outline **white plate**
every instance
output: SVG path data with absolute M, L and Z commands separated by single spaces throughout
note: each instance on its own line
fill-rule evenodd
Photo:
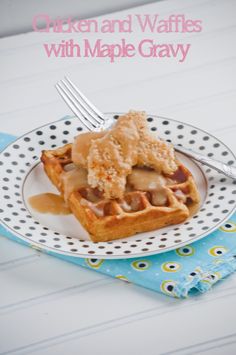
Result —
M 131 237 L 110 242 L 92 243 L 87 233 L 73 215 L 63 216 L 55 216 L 48 214 L 41 214 L 31 209 L 27 201 L 28 197 L 43 192 L 57 192 L 44 173 L 39 159 L 42 149 L 48 149 L 55 148 L 72 141 L 73 137 L 86 129 L 82 128 L 78 120 L 72 117 L 52 123 L 36 129 L 24 135 L 8 146 L 1 154 L 0 197 L 1 201 L 0 216 L 2 224 L 20 238 L 34 246 L 43 249 L 52 250 L 62 254 L 81 257 L 112 258 L 127 258 L 160 253 L 184 246 L 204 237 L 224 223 L 234 211 L 236 206 L 236 183 L 213 170 L 198 164 L 183 155 L 178 155 L 182 162 L 187 166 L 194 176 L 201 195 L 201 207 L 197 214 L 185 223 L 145 233 L 141 233 Z M 158 131 L 159 136 L 176 144 L 182 144 L 186 147 L 229 164 L 235 164 L 235 157 L 228 147 L 213 136 L 199 129 L 187 124 L 157 116 L 149 115 L 147 120 L 152 131 Z M 108 113 L 111 120 L 116 119 L 120 114 Z

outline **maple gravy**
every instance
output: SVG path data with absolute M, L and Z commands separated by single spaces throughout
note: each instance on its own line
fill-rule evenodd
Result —
M 56 215 L 67 215 L 71 213 L 71 212 L 67 206 L 62 196 L 52 193 L 43 193 L 37 195 L 31 196 L 28 200 L 29 203 L 32 208 L 38 212 L 43 213 L 50 213 Z

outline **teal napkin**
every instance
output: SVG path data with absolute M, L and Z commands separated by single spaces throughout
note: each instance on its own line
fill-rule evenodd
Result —
M 170 296 L 180 298 L 186 297 L 197 292 L 207 292 L 214 284 L 232 273 L 236 270 L 236 213 L 220 228 L 206 237 L 196 242 L 166 253 L 139 258 L 112 260 L 101 260 L 94 258 L 87 259 L 62 255 L 55 252 L 41 250 L 48 254 L 89 269 L 91 269 L 116 278 L 139 285 Z M 29 242 L 23 241 L 0 225 L 0 234 L 20 243 L 30 246 Z M 16 138 L 6 134 L 0 133 L 0 151 Z

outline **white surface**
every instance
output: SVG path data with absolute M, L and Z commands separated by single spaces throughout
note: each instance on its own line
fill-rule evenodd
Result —
M 79 0 L 76 1 L 72 0 L 64 0 L 62 1 L 54 0 L 0 0 L 0 36 L 7 36 L 29 31 L 32 31 L 32 19 L 37 14 L 48 14 L 53 20 L 59 17 L 64 18 L 71 16 L 79 18 L 88 18 L 110 12 L 152 2 L 149 0 L 121 0 L 117 1 L 103 0 L 85 0 L 87 1 Z
M 231 276 L 208 293 L 193 299 L 180 301 L 85 270 L 21 246 L 4 238 L 0 238 L 0 330 L 0 352 L 16 354 L 104 354 L 156 354 L 225 354 L 230 355 L 236 353 L 235 309 L 236 275 Z M 131 108 L 142 109 L 188 122 L 209 131 L 227 143 L 231 149 L 235 150 L 236 125 L 235 121 L 236 77 L 236 49 L 234 44 L 236 27 L 235 12 L 235 0 L 169 0 L 130 10 L 129 13 L 184 13 L 194 18 L 203 18 L 205 30 L 199 34 L 186 34 L 192 44 L 192 49 L 186 62 L 180 64 L 173 61 L 145 60 L 120 60 L 111 65 L 107 60 L 96 60 L 62 59 L 48 60 L 44 54 L 41 45 L 46 38 L 34 33 L 0 40 L 1 55 L 0 66 L 2 71 L 0 80 L 1 100 L 0 118 L 1 130 L 18 135 L 35 127 L 53 120 L 68 113 L 68 109 L 59 98 L 53 86 L 65 73 L 70 74 L 96 104 L 104 111 L 125 111 Z M 179 40 L 179 36 L 174 34 L 167 38 Z

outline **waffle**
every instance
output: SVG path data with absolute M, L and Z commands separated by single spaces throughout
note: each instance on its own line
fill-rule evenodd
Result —
M 190 172 L 180 162 L 177 170 L 172 176 L 167 176 L 169 183 L 164 188 L 166 196 L 166 202 L 161 207 L 156 199 L 155 191 L 142 191 L 133 189 L 130 187 L 126 190 L 122 199 L 108 199 L 104 198 L 102 193 L 96 188 L 91 188 L 85 183 L 69 193 L 65 191 L 65 186 L 63 182 L 63 175 L 68 167 L 72 165 L 71 153 L 72 145 L 68 144 L 60 148 L 53 150 L 42 151 L 41 159 L 46 173 L 51 181 L 57 188 L 67 202 L 71 211 L 89 233 L 91 238 L 95 242 L 102 242 L 127 237 L 139 233 L 159 229 L 163 227 L 180 223 L 186 220 L 196 209 L 199 203 L 199 195 L 193 178 Z

